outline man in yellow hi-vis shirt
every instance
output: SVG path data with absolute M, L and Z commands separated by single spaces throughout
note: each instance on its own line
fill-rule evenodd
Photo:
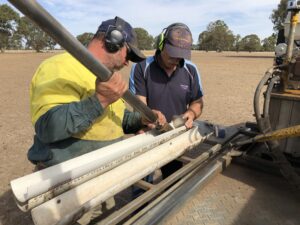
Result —
M 101 61 L 114 75 L 106 82 L 99 82 L 93 74 L 68 53 L 59 54 L 44 61 L 39 67 L 33 77 L 30 89 L 31 111 L 32 122 L 35 128 L 34 145 L 29 149 L 28 158 L 32 163 L 36 164 L 39 169 L 53 165 L 100 148 L 120 140 L 125 133 L 136 133 L 143 125 L 141 115 L 137 112 L 128 112 L 121 97 L 127 89 L 127 84 L 117 71 L 128 65 L 129 61 L 138 62 L 145 58 L 137 47 L 136 35 L 130 24 L 120 18 L 112 19 L 102 22 L 87 48 L 93 56 Z M 158 123 L 162 125 L 166 122 L 165 118 L 160 112 L 155 111 L 158 117 Z
M 93 74 L 68 53 L 63 53 L 50 58 L 44 61 L 37 70 L 32 80 L 30 89 L 31 111 L 32 122 L 35 127 L 36 134 L 34 138 L 34 143 L 28 153 L 29 160 L 35 164 L 43 166 L 50 166 L 99 148 L 120 140 L 125 133 L 134 133 L 142 127 L 141 118 L 140 113 L 126 111 L 124 103 L 121 97 L 127 89 L 127 84 L 122 78 L 120 73 L 114 72 L 110 80 L 106 82 L 98 82 Z M 127 65 L 129 60 L 137 62 L 145 58 L 137 47 L 137 41 L 135 32 L 129 24 L 117 16 L 115 19 L 104 21 L 99 27 L 94 37 L 88 46 L 88 50 L 108 68 L 112 71 L 116 71 Z M 156 111 L 160 123 L 165 122 L 162 114 Z

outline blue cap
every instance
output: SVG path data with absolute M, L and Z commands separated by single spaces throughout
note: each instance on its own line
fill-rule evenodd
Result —
M 113 27 L 120 31 L 123 35 L 124 40 L 130 48 L 129 56 L 129 60 L 133 61 L 134 62 L 138 62 L 143 60 L 146 58 L 144 54 L 139 50 L 138 46 L 137 37 L 136 33 L 130 24 L 121 18 L 119 17 L 115 17 L 114 19 L 110 19 L 102 22 L 97 31 L 97 33 L 100 32 L 106 32 Z

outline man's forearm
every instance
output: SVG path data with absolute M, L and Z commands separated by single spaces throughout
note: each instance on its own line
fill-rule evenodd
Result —
M 202 114 L 203 106 L 203 100 L 201 97 L 200 99 L 193 101 L 188 108 L 187 111 L 191 111 L 194 115 L 194 119 L 196 119 Z
M 37 121 L 35 125 L 35 129 L 37 137 L 44 143 L 50 143 L 54 142 L 68 138 L 77 133 L 87 130 L 98 117 L 102 114 L 104 110 L 95 95 L 81 101 L 77 102 L 72 102 L 68 104 L 63 104 L 55 107 L 51 109 L 46 113 L 40 117 Z

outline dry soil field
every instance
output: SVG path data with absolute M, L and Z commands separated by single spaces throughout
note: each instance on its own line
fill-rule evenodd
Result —
M 29 86 L 31 78 L 35 70 L 42 60 L 49 57 L 55 53 L 7 53 L 5 54 L 0 54 L 0 79 L 1 83 L 0 96 L 0 150 L 1 154 L 0 163 L 0 225 L 29 225 L 33 224 L 30 218 L 30 214 L 22 213 L 15 205 L 10 189 L 9 182 L 11 180 L 32 172 L 33 166 L 27 160 L 26 156 L 28 148 L 32 145 L 33 129 L 30 121 L 29 110 Z M 226 125 L 249 121 L 253 121 L 253 116 L 252 101 L 255 88 L 264 73 L 272 64 L 272 53 L 237 53 L 193 52 L 192 56 L 192 60 L 198 67 L 201 73 L 205 96 L 204 100 L 205 104 L 204 108 L 204 112 L 201 119 L 207 120 Z M 123 70 L 125 79 L 128 79 L 130 67 Z M 146 52 L 146 54 L 151 54 L 151 52 Z

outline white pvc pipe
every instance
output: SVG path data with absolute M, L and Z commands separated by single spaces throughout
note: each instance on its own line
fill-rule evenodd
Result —
M 31 212 L 33 220 L 36 225 L 51 225 L 59 223 L 61 224 L 65 224 L 75 218 L 72 218 L 79 212 L 85 212 L 116 194 L 122 190 L 128 187 L 160 167 L 175 159 L 184 153 L 185 149 L 197 142 L 203 141 L 206 137 L 202 136 L 198 127 L 196 127 L 168 141 L 137 157 L 130 160 L 107 172 L 76 187 L 68 191 L 33 209 Z
M 58 194 L 105 172 L 132 158 L 137 156 L 181 133 L 187 129 L 184 126 L 157 136 L 157 132 L 153 131 L 132 137 L 105 147 L 99 149 L 56 165 L 11 181 L 11 187 L 15 197 L 19 203 L 19 207 L 24 211 L 36 206 Z M 74 181 L 69 185 L 64 184 L 71 180 Z M 85 175 L 90 172 L 90 177 Z M 26 207 L 21 207 L 23 202 Z M 48 193 L 43 196 L 39 196 L 44 193 Z

